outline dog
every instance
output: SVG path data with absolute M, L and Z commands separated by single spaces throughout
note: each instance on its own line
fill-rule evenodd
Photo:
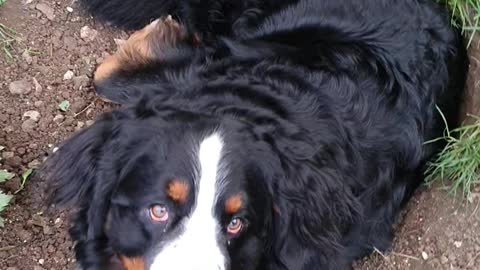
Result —
M 83 0 L 84 6 L 98 18 L 137 32 L 96 70 L 94 82 L 97 93 L 104 98 L 123 105 L 99 118 L 94 125 L 80 131 L 64 142 L 42 167 L 41 173 L 49 182 L 50 202 L 56 205 L 77 209 L 70 234 L 75 242 L 75 254 L 81 269 L 172 270 L 325 270 L 348 269 L 354 260 L 367 256 L 374 250 L 387 251 L 394 235 L 392 228 L 400 211 L 422 181 L 426 165 L 444 146 L 444 141 L 427 142 L 442 136 L 446 124 L 457 127 L 468 65 L 465 46 L 460 33 L 451 27 L 449 12 L 432 0 L 293 0 L 289 1 L 171 0 Z

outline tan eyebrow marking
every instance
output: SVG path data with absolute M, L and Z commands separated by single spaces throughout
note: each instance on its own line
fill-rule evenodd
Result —
M 228 198 L 225 202 L 225 209 L 226 213 L 230 214 L 234 214 L 236 213 L 242 208 L 243 204 L 242 197 L 239 193 Z
M 189 192 L 190 188 L 187 182 L 178 179 L 174 179 L 168 184 L 167 191 L 168 196 L 174 201 L 180 203 L 185 203 L 188 197 Z

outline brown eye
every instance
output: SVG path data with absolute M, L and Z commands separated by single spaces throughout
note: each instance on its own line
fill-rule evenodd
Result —
M 149 210 L 150 214 L 150 218 L 154 221 L 160 222 L 164 222 L 168 220 L 168 211 L 166 207 L 162 205 L 152 205 Z
M 227 227 L 227 232 L 230 234 L 235 235 L 239 233 L 243 228 L 244 225 L 242 220 L 239 218 L 233 218 L 230 222 Z

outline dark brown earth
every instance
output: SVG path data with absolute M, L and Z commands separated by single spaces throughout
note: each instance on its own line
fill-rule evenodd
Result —
M 114 39 L 125 39 L 127 34 L 95 22 L 81 11 L 75 0 L 8 0 L 0 9 L 0 23 L 15 29 L 19 38 L 13 45 L 12 60 L 0 54 L 0 146 L 5 147 L 0 152 L 0 169 L 6 169 L 19 175 L 31 168 L 35 168 L 56 145 L 75 131 L 89 125 L 100 113 L 113 108 L 96 97 L 90 86 L 93 69 L 110 53 L 116 49 Z M 480 269 L 480 200 L 476 197 L 471 204 L 466 204 L 457 197 L 448 195 L 437 187 L 423 187 L 405 209 L 401 223 L 397 227 L 397 233 L 392 252 L 385 254 L 377 253 L 356 264 L 355 269 L 410 269 L 414 270 L 459 269 Z M 49 210 L 44 205 L 45 200 L 43 192 L 45 184 L 33 176 L 26 184 L 25 189 L 15 195 L 14 200 L 2 215 L 6 220 L 6 227 L 0 230 L 0 269 L 14 270 L 73 269 L 75 265 L 71 250 L 72 244 L 67 234 L 68 218 L 66 214 Z M 466 110 L 471 113 L 480 114 L 480 79 L 480 46 L 475 41 L 471 50 L 472 67 L 469 83 L 472 94 Z M 20 178 L 16 177 L 0 187 L 4 191 L 12 193 L 20 187 Z M 65 112 L 60 111 L 58 105 L 65 100 L 70 101 L 70 108 Z M 85 26 L 94 31 L 85 31 Z M 473 190 L 479 195 L 480 190 Z

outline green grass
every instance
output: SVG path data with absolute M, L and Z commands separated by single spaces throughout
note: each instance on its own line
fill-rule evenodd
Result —
M 7 0 L 0 0 L 0 6 L 2 6 L 6 1 Z
M 13 29 L 8 27 L 3 24 L 0 23 L 0 49 L 3 53 L 6 56 L 10 59 L 13 59 L 13 54 L 12 56 L 11 50 L 13 49 L 13 45 L 17 40 L 16 31 Z
M 437 0 L 437 1 L 446 5 L 451 9 L 453 14 L 452 23 L 457 26 L 462 28 L 465 35 L 468 39 L 468 46 L 470 46 L 472 42 L 474 37 L 480 29 L 480 0 Z
M 473 186 L 480 183 L 480 117 L 470 116 L 474 119 L 473 124 L 465 125 L 457 129 L 451 130 L 447 127 L 445 131 L 445 136 L 438 139 L 446 139 L 447 145 L 434 161 L 429 164 L 426 173 L 426 183 L 430 184 L 437 181 L 442 181 L 444 186 L 448 186 L 449 192 L 455 194 L 460 190 L 468 200 L 472 200 L 472 190 Z

